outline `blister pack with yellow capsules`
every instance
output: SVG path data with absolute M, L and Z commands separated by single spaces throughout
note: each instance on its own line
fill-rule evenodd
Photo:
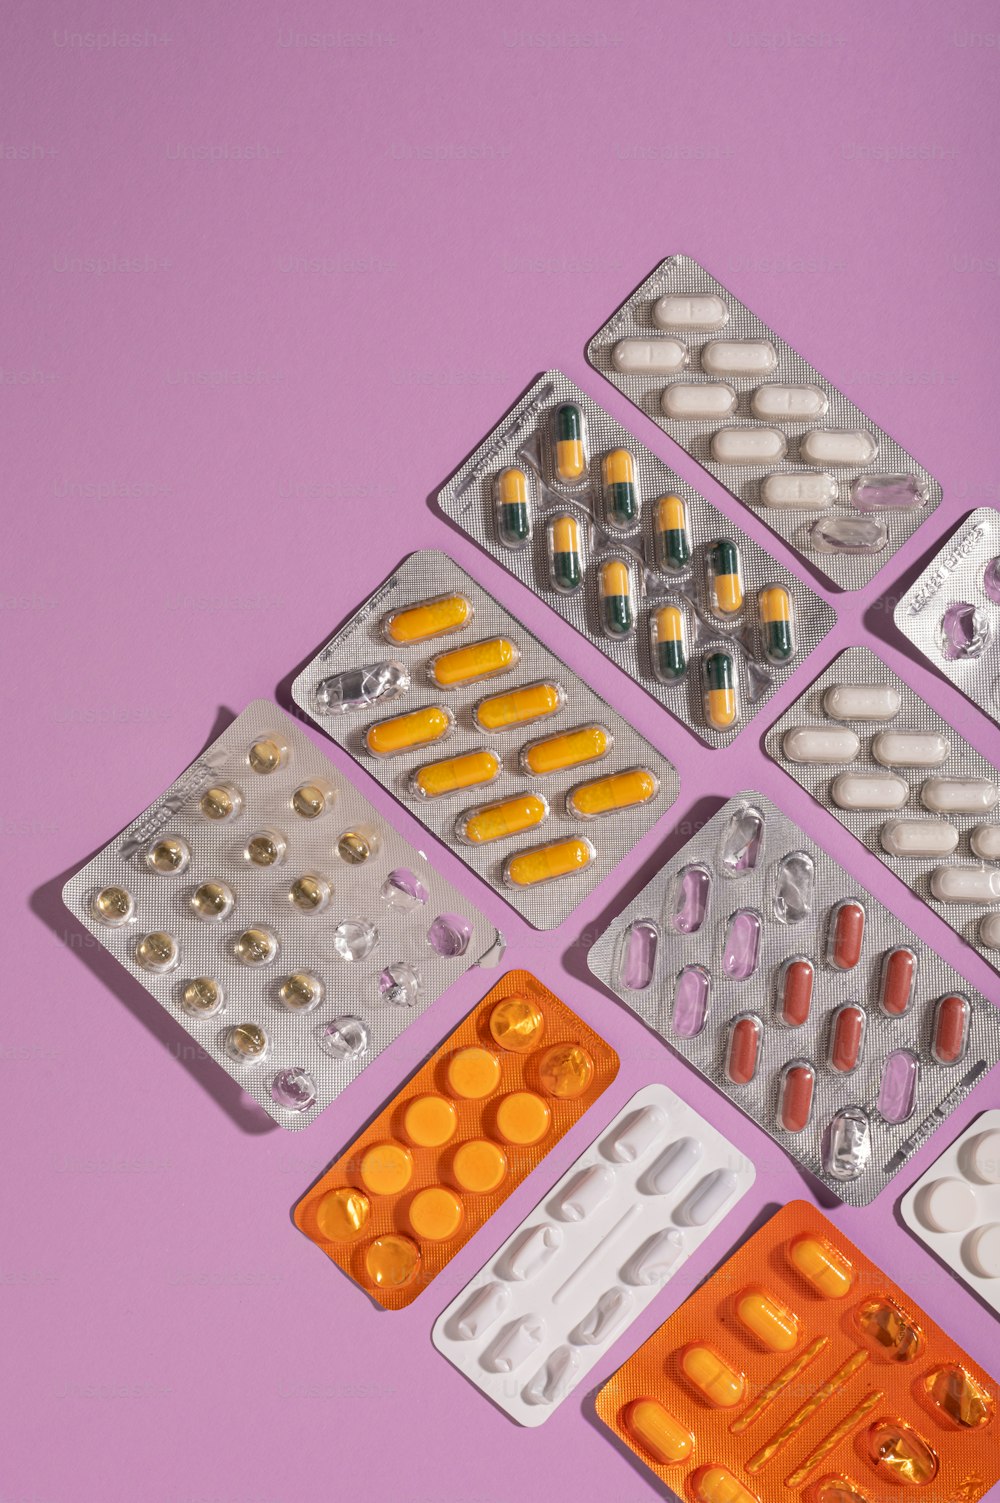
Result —
M 296 1205 L 295 1224 L 375 1301 L 391 1311 L 409 1305 L 614 1080 L 620 1063 L 613 1049 L 529 972 L 509 971 Z
M 673 766 L 450 558 L 428 550 L 409 556 L 296 678 L 291 690 L 296 703 L 537 929 L 550 929 L 563 920 L 619 862 L 674 801 L 679 783 Z
M 1000 965 L 1000 773 L 871 650 L 857 646 L 844 652 L 774 725 L 764 741 L 770 756 L 996 967 Z
M 285 1129 L 304 1128 L 471 964 L 499 964 L 504 944 L 493 926 L 375 811 L 289 717 L 268 700 L 254 701 L 153 804 L 66 884 L 62 895 L 69 909 L 215 1061 Z
M 711 747 L 730 743 L 831 628 L 834 610 L 672 471 L 559 371 L 542 375 L 438 493 L 439 506 L 489 552 Z
M 589 950 L 589 969 L 642 1019 L 841 1200 L 857 1206 L 870 1203 L 1000 1058 L 1000 1012 L 774 804 L 756 792 L 744 792 L 726 803 L 664 867 Z
M 673 254 L 660 263 L 589 342 L 586 355 L 590 363 L 802 556 L 846 590 L 862 588 L 941 502 L 941 485 L 896 442 L 691 257 Z
M 898 1285 L 813 1206 L 800 1201 L 787 1204 L 712 1275 L 603 1386 L 596 1399 L 598 1416 L 659 1478 L 688 1503 L 861 1503 L 907 1496 L 973 1503 L 1000 1478 L 996 1382 Z

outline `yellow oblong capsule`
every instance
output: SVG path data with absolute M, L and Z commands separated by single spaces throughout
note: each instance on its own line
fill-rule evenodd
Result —
M 565 704 L 565 692 L 560 684 L 552 682 L 536 682 L 504 693 L 485 697 L 474 706 L 473 719 L 483 731 L 498 731 L 523 726 L 557 713 Z
M 500 772 L 500 762 L 493 752 L 487 749 L 480 749 L 450 759 L 428 764 L 415 770 L 410 779 L 411 790 L 417 795 L 424 798 L 434 798 L 472 788 L 485 786 L 494 781 Z
M 669 1465 L 676 1464 L 686 1460 L 693 1453 L 695 1441 L 690 1431 L 656 1399 L 647 1397 L 635 1400 L 628 1407 L 623 1419 L 628 1431 L 658 1463 Z
M 497 637 L 438 654 L 428 665 L 428 677 L 440 688 L 458 688 L 509 671 L 518 665 L 521 651 L 512 640 Z
M 777 1352 L 791 1351 L 798 1342 L 798 1320 L 795 1314 L 762 1289 L 750 1289 L 743 1292 L 736 1301 L 736 1314 L 744 1326 L 769 1350 Z
M 605 561 L 600 567 L 598 588 L 603 628 L 606 635 L 613 639 L 619 639 L 629 635 L 632 631 L 635 623 L 634 598 L 629 566 L 621 558 L 612 558 Z
M 462 814 L 456 824 L 456 836 L 464 843 L 479 845 L 515 835 L 538 826 L 547 818 L 549 811 L 548 801 L 542 795 L 527 793 L 469 810 Z
M 451 734 L 455 717 L 449 708 L 433 705 L 372 724 L 366 732 L 365 741 L 368 749 L 374 756 L 385 757 L 413 750 L 442 741 Z
M 472 621 L 474 612 L 471 602 L 462 594 L 451 594 L 431 598 L 389 614 L 383 621 L 382 630 L 388 641 L 398 645 L 410 645 L 461 630 Z
M 572 838 L 518 853 L 510 858 L 504 867 L 503 880 L 507 885 L 522 888 L 536 885 L 583 871 L 595 859 L 596 851 L 590 841 L 584 838 Z
M 853 1283 L 853 1270 L 848 1260 L 827 1241 L 811 1234 L 805 1234 L 794 1239 L 788 1248 L 789 1261 L 801 1275 L 818 1293 L 827 1298 L 838 1299 L 844 1298 L 850 1291 Z
M 555 736 L 541 739 L 525 745 L 520 753 L 520 762 L 523 770 L 536 776 L 548 775 L 598 760 L 607 754 L 613 747 L 613 737 L 603 726 L 591 724 Z
M 695 1344 L 686 1349 L 681 1358 L 681 1368 L 688 1380 L 710 1404 L 717 1408 L 731 1408 L 742 1400 L 745 1390 L 745 1378 L 743 1374 L 730 1366 L 716 1351 L 707 1345 Z
M 636 768 L 579 784 L 568 792 L 566 798 L 566 811 L 578 819 L 591 819 L 637 806 L 649 802 L 658 793 L 659 785 L 654 773 L 642 768 Z
M 584 476 L 587 466 L 585 422 L 582 410 L 576 403 L 566 402 L 557 407 L 554 416 L 554 432 L 555 448 L 554 459 L 557 478 L 566 484 L 577 484 Z
M 711 1465 L 701 1469 L 695 1476 L 692 1482 L 693 1491 L 698 1503 L 758 1503 L 757 1496 L 748 1490 L 726 1467 L 719 1465 Z

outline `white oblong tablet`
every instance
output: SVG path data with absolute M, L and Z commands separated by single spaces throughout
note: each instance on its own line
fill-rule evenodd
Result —
M 760 495 L 762 504 L 776 508 L 784 507 L 811 510 L 826 509 L 838 498 L 838 486 L 833 477 L 826 473 L 805 473 L 779 472 L 768 476 L 761 482 Z
M 756 417 L 766 421 L 795 421 L 815 418 L 824 415 L 828 407 L 828 398 L 820 387 L 813 385 L 787 385 L 775 383 L 760 386 L 754 393 L 751 402 L 751 410 Z
M 783 753 L 790 761 L 814 765 L 847 763 L 854 760 L 860 748 L 860 740 L 856 733 L 847 727 L 840 726 L 830 727 L 802 726 L 785 731 L 782 744 Z
M 802 462 L 820 465 L 861 465 L 871 462 L 877 455 L 877 444 L 874 438 L 864 430 L 816 429 L 803 435 L 800 441 L 799 455 Z
M 942 902 L 981 904 L 989 904 L 1000 900 L 1000 870 L 969 866 L 940 866 L 933 871 L 930 878 L 930 888 L 934 897 Z
M 938 766 L 944 763 L 950 755 L 951 745 L 946 736 L 934 732 L 901 731 L 897 732 L 881 732 L 873 739 L 871 748 L 874 759 L 884 766 L 901 766 L 924 767 Z
M 963 1180 L 952 1178 L 943 1178 L 932 1182 L 919 1192 L 917 1199 L 918 1214 L 925 1225 L 938 1232 L 954 1232 L 965 1230 L 977 1220 L 978 1199 L 974 1188 Z
M 946 857 L 956 849 L 959 839 L 959 830 L 946 820 L 929 819 L 899 819 L 887 821 L 882 828 L 880 836 L 882 847 L 888 854 L 901 857 Z
M 969 1238 L 967 1247 L 963 1246 L 963 1257 L 972 1270 L 983 1278 L 993 1279 L 1000 1276 L 1000 1224 L 991 1223 L 977 1229 Z
M 850 684 L 837 684 L 827 687 L 823 697 L 823 710 L 830 718 L 841 721 L 889 721 L 898 714 L 901 702 L 899 692 L 890 686 Z
M 722 376 L 749 376 L 766 374 L 775 369 L 778 360 L 777 353 L 772 343 L 767 340 L 714 340 L 706 343 L 701 349 L 701 369 L 711 374 Z
M 652 321 L 660 328 L 711 330 L 723 328 L 729 319 L 729 312 L 723 300 L 715 294 L 668 294 L 660 298 L 654 303 L 651 311 Z
M 733 387 L 724 382 L 707 382 L 699 383 L 675 382 L 667 385 L 662 392 L 660 402 L 661 410 L 667 418 L 678 421 L 689 420 L 718 419 L 728 416 L 736 409 L 737 395 Z
M 683 1235 L 675 1229 L 664 1229 L 655 1233 L 640 1246 L 624 1266 L 622 1275 L 626 1282 L 638 1285 L 649 1285 L 665 1282 L 674 1268 L 683 1250 L 684 1244 Z
M 481 1336 L 496 1323 L 510 1303 L 511 1296 L 509 1288 L 497 1282 L 491 1282 L 479 1288 L 471 1297 L 461 1311 L 455 1327 L 458 1337 L 463 1340 L 472 1340 Z
M 775 428 L 727 427 L 719 430 L 713 436 L 711 445 L 712 457 L 719 464 L 773 464 L 783 458 L 787 447 L 785 435 Z
M 675 1218 L 680 1224 L 692 1226 L 703 1226 L 720 1213 L 736 1193 L 737 1181 L 734 1173 L 725 1169 L 718 1169 L 703 1178 L 684 1199 L 675 1214 Z
M 535 1277 L 557 1253 L 563 1241 L 563 1234 L 557 1226 L 549 1224 L 541 1224 L 528 1229 L 507 1253 L 500 1271 L 505 1278 L 521 1281 Z
M 982 1182 L 990 1184 L 1000 1183 L 1000 1129 L 993 1128 L 978 1135 L 968 1144 L 968 1159 L 971 1170 Z
M 610 1194 L 615 1182 L 615 1171 L 609 1167 L 595 1164 L 580 1171 L 560 1195 L 557 1208 L 560 1215 L 566 1220 L 577 1222 L 584 1220 L 605 1201 Z
M 607 1155 L 617 1163 L 633 1163 L 646 1152 L 665 1129 L 668 1123 L 667 1113 L 655 1105 L 647 1105 L 632 1115 L 623 1125 L 606 1146 Z
M 657 1194 L 667 1194 L 679 1185 L 701 1159 L 704 1148 L 700 1140 L 689 1137 L 684 1137 L 671 1144 L 654 1164 L 649 1172 L 648 1182 L 650 1190 Z
M 985 914 L 980 920 L 979 927 L 979 941 L 984 947 L 992 949 L 1000 949 L 1000 913 Z
M 983 860 L 1000 861 L 1000 824 L 988 824 L 975 827 L 970 836 L 970 845 L 974 853 Z
M 905 803 L 909 793 L 909 786 L 903 779 L 886 774 L 844 773 L 838 776 L 833 782 L 830 789 L 831 800 L 838 808 L 852 810 L 891 810 L 900 808 Z
M 996 804 L 1000 790 L 990 780 L 983 778 L 953 778 L 933 777 L 925 780 L 921 790 L 921 799 L 925 806 L 933 812 L 946 814 L 965 813 L 988 813 Z
M 630 1291 L 618 1285 L 603 1293 L 590 1311 L 578 1325 L 571 1338 L 578 1344 L 596 1345 L 605 1341 L 630 1314 L 636 1299 Z
M 688 353 L 684 345 L 679 341 L 667 338 L 644 339 L 640 338 L 626 338 L 617 342 L 611 351 L 611 362 L 617 372 L 629 374 L 668 375 L 684 369 L 688 362 Z
M 510 1373 L 523 1363 L 528 1356 L 538 1348 L 546 1334 L 546 1324 L 541 1316 L 532 1313 L 522 1317 L 510 1325 L 492 1345 L 489 1353 L 483 1360 L 488 1369 L 497 1373 Z

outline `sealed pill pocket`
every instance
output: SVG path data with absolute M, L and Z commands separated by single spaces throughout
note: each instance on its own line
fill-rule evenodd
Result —
M 638 1091 L 434 1323 L 432 1339 L 438 1350 L 515 1421 L 526 1426 L 539 1426 L 563 1402 L 749 1189 L 754 1179 L 754 1166 L 667 1086 L 653 1083 Z
M 909 454 L 693 259 L 677 254 L 662 261 L 587 345 L 587 360 L 814 567 L 845 589 L 858 589 L 876 574 L 941 501 L 941 486 Z
M 1000 1109 L 983 1113 L 955 1140 L 910 1189 L 900 1203 L 901 1216 L 909 1229 L 946 1267 L 975 1291 L 995 1311 L 1000 1313 Z
M 591 971 L 694 1067 L 728 1096 L 793 1158 L 848 1204 L 869 1203 L 994 1064 L 1000 1054 L 1000 1013 L 777 807 L 758 793 L 745 792 L 727 802 L 669 862 L 599 938 L 588 954 Z
M 375 811 L 287 715 L 268 700 L 254 701 L 165 793 L 67 883 L 62 894 L 67 907 L 217 1063 L 285 1129 L 305 1127 L 471 964 L 498 964 L 503 943 L 493 926 Z
M 437 495 L 442 510 L 711 747 L 727 745 L 830 630 L 835 614 L 823 601 L 651 453 L 559 371 L 541 376 Z
M 617 864 L 675 800 L 679 781 L 672 765 L 459 567 L 440 552 L 411 554 L 299 675 L 292 686 L 294 701 L 535 927 L 546 930 L 560 923 Z
M 605 1424 L 674 1492 L 693 1503 L 783 1503 L 794 1496 L 806 1503 L 861 1503 L 898 1496 L 975 1501 L 1000 1477 L 996 1383 L 900 1287 L 811 1204 L 789 1203 L 737 1250 L 623 1365 L 597 1394 L 597 1412 Z
M 612 1082 L 620 1064 L 612 1048 L 526 970 L 508 972 L 296 1205 L 295 1224 L 377 1302 L 390 1310 L 410 1304 Z

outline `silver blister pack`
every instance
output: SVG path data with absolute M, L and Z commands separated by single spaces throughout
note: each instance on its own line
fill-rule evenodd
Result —
M 846 650 L 770 729 L 764 743 L 769 755 L 988 961 L 1000 970 L 1000 773 L 949 725 L 877 655 L 862 646 Z
M 679 779 L 672 765 L 450 558 L 434 550 L 411 554 L 330 640 L 292 683 L 293 700 L 324 730 L 535 927 L 548 930 L 564 920 L 676 800 Z
M 917 646 L 931 664 L 992 719 L 1000 724 L 1000 512 L 988 507 L 974 511 L 948 540 L 895 607 L 894 622 L 899 631 Z
M 665 866 L 590 949 L 589 962 L 593 974 L 832 1192 L 850 1205 L 868 1204 L 994 1064 L 1000 1054 L 1000 1017 L 996 1009 L 769 800 L 751 790 L 729 800 Z
M 792 547 L 845 590 L 864 586 L 941 502 L 941 485 L 883 430 L 691 257 L 675 254 L 662 261 L 588 343 L 587 358 L 592 365 Z
M 834 625 L 834 610 L 656 457 L 560 372 L 551 370 L 538 379 L 437 495 L 443 511 L 712 748 L 728 745 Z
M 283 1128 L 306 1127 L 361 1071 L 472 964 L 498 964 L 504 943 L 491 923 L 402 838 L 275 704 L 253 701 L 164 793 L 64 886 L 65 905 L 170 1014 Z

